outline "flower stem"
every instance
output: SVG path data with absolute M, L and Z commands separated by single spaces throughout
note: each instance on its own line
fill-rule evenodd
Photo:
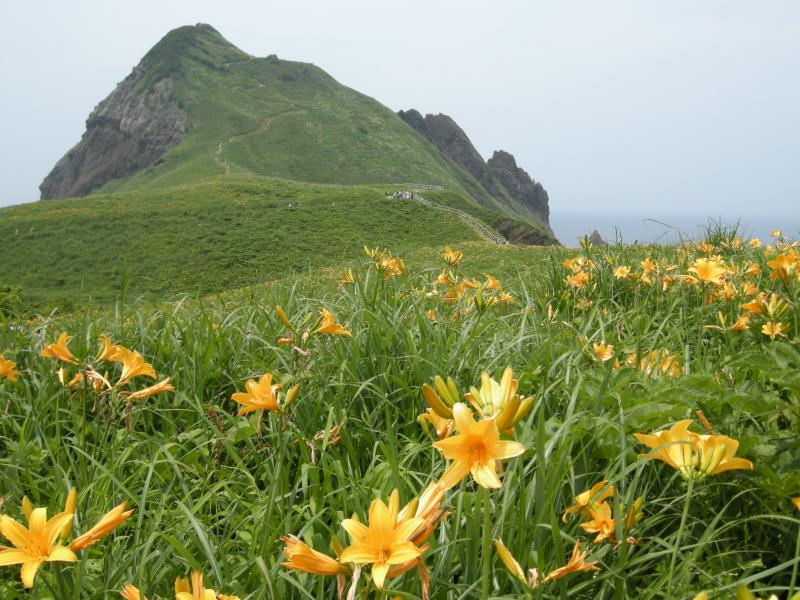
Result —
M 678 554 L 680 549 L 680 545 L 688 514 L 694 485 L 694 479 L 690 478 L 688 482 L 687 490 L 684 503 L 683 511 L 670 563 L 669 574 L 667 585 L 672 594 L 671 597 L 677 597 L 673 579 L 674 568 L 676 563 Z
M 481 488 L 483 499 L 483 525 L 481 551 L 481 558 L 482 562 L 481 569 L 481 600 L 487 600 L 489 596 L 490 572 L 490 568 L 491 564 L 490 559 L 491 521 L 490 500 L 490 490 L 487 488 Z
M 798 577 L 798 567 L 800 563 L 795 562 L 792 571 L 790 582 L 790 588 L 788 598 L 792 598 L 794 594 Z M 798 531 L 795 548 L 795 556 L 800 558 L 800 527 L 798 527 Z

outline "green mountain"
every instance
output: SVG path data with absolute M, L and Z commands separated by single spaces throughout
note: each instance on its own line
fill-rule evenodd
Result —
M 237 49 L 208 24 L 175 28 L 150 50 L 128 76 L 90 115 L 82 140 L 59 161 L 40 186 L 43 199 L 74 197 L 93 193 L 167 188 L 213 177 L 239 174 L 273 177 L 305 182 L 351 185 L 392 185 L 394 190 L 409 182 L 441 186 L 478 206 L 495 213 L 508 232 L 516 231 L 508 222 L 528 224 L 527 234 L 542 244 L 553 239 L 541 201 L 525 203 L 510 195 L 494 178 L 487 185 L 443 148 L 381 103 L 342 85 L 313 64 L 282 60 L 274 56 L 259 59 Z

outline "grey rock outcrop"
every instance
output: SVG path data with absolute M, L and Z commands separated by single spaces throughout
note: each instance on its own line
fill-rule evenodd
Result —
M 541 218 L 545 224 L 549 224 L 549 197 L 542 185 L 531 178 L 525 170 L 517 166 L 514 156 L 504 150 L 497 150 L 487 162 L 487 170 L 491 178 L 499 182 L 503 186 L 510 196 L 524 205 L 532 212 Z
M 408 111 L 402 111 L 398 113 L 400 117 L 436 146 L 449 158 L 482 183 L 486 176 L 486 163 L 463 130 L 449 116 L 442 114 L 435 115 L 429 114 L 424 117 L 413 108 Z
M 171 78 L 163 78 L 148 87 L 144 85 L 145 69 L 138 65 L 129 76 L 116 87 L 114 91 L 95 108 L 86 121 L 86 129 L 80 141 L 61 158 L 39 187 L 42 199 L 54 199 L 86 195 L 112 180 L 126 177 L 156 162 L 168 148 L 181 141 L 187 134 L 187 117 L 174 98 Z
M 599 232 L 595 229 L 588 238 L 588 240 L 592 245 L 597 246 L 603 246 L 607 245 L 607 244 Z
M 407 111 L 399 111 L 398 115 L 408 124 L 441 150 L 444 154 L 477 180 L 490 195 L 501 202 L 507 202 L 509 196 L 539 218 L 545 226 L 549 228 L 549 197 L 542 185 L 531 178 L 526 171 L 517 165 L 513 155 L 503 150 L 496 151 L 488 161 L 484 161 L 466 134 L 449 116 L 428 114 L 423 117 L 415 108 Z

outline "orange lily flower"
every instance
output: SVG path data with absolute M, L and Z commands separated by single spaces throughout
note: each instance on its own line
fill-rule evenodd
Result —
M 0 377 L 4 377 L 13 382 L 17 382 L 17 376 L 21 374 L 16 368 L 16 363 L 13 361 L 4 359 L 0 354 Z
M 143 357 L 139 352 L 117 345 L 117 349 L 110 358 L 112 361 L 121 363 L 123 367 L 121 375 L 117 383 L 118 386 L 123 385 L 132 379 L 139 376 L 145 376 L 156 380 L 156 374 L 154 369 L 150 363 L 145 362 Z
M 336 575 L 346 570 L 338 560 L 314 550 L 298 538 L 292 535 L 287 535 L 280 538 L 285 544 L 284 553 L 287 560 L 280 565 L 286 568 L 312 574 L 327 576 Z
M 588 533 L 596 533 L 597 535 L 594 540 L 595 545 L 605 540 L 613 540 L 615 531 L 615 521 L 612 517 L 611 508 L 608 502 L 600 502 L 591 507 L 587 508 L 589 519 L 588 521 L 580 524 L 581 528 Z
M 319 327 L 313 332 L 316 333 L 334 335 L 343 335 L 352 337 L 352 333 L 347 330 L 346 326 L 343 326 L 337 323 L 333 314 L 323 307 L 320 312 L 321 316 L 321 322 Z
M 643 458 L 661 460 L 678 471 L 686 479 L 700 479 L 734 469 L 753 469 L 752 463 L 748 460 L 734 456 L 738 447 L 738 441 L 723 435 L 701 435 L 687 430 L 693 421 L 686 419 L 676 423 L 669 429 L 661 430 L 651 434 L 633 434 L 636 439 L 655 451 L 650 454 L 639 456 Z
M 70 546 L 70 550 L 75 551 L 79 551 L 89 547 L 95 544 L 117 527 L 126 521 L 133 513 L 133 509 L 125 510 L 128 502 L 122 502 L 106 514 L 88 531 L 73 540 Z
M 562 516 L 562 521 L 567 523 L 568 515 L 575 514 L 581 514 L 589 516 L 589 510 L 613 495 L 616 492 L 614 486 L 606 486 L 608 480 L 604 480 L 595 484 L 589 489 L 579 494 L 575 497 L 573 506 L 567 508 Z
M 175 391 L 175 387 L 170 383 L 172 378 L 166 378 L 156 384 L 135 392 L 127 394 L 127 401 L 130 402 L 137 400 L 146 398 L 157 394 Z
M 280 410 L 277 393 L 283 387 L 282 384 L 272 384 L 273 375 L 268 373 L 262 376 L 257 383 L 255 380 L 247 380 L 246 385 L 247 393 L 237 392 L 232 395 L 232 399 L 239 404 L 243 406 L 239 411 L 238 415 L 243 415 L 258 410 L 276 411 Z
M 68 342 L 73 338 L 63 331 L 59 336 L 57 341 L 44 347 L 40 354 L 41 357 L 45 357 L 54 358 L 61 361 L 76 364 L 77 360 L 67 347 Z
M 597 566 L 598 562 L 586 562 L 585 559 L 589 551 L 580 552 L 580 542 L 576 541 L 571 557 L 566 565 L 556 569 L 548 574 L 544 579 L 544 583 L 561 578 L 573 573 L 592 570 L 600 570 Z
M 72 550 L 56 543 L 64 530 L 72 520 L 74 514 L 62 512 L 48 520 L 46 508 L 31 508 L 27 516 L 28 528 L 6 515 L 0 515 L 0 534 L 11 542 L 14 547 L 0 549 L 0 566 L 7 566 L 21 564 L 21 578 L 24 587 L 30 589 L 33 585 L 34 579 L 39 567 L 45 562 L 73 562 L 78 559 Z

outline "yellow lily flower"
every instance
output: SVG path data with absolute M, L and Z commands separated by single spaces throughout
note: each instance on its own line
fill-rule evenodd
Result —
M 778 317 L 785 313 L 788 307 L 787 303 L 780 298 L 777 293 L 771 293 L 769 301 L 765 301 L 764 306 L 765 309 L 770 318 Z
M 73 487 L 69 490 L 65 504 L 64 513 L 72 514 L 74 515 L 76 511 L 77 499 L 77 489 Z M 60 538 L 62 542 L 71 535 L 73 528 L 73 520 L 71 519 L 67 525 L 62 529 L 61 538 Z M 28 499 L 25 497 L 22 502 Z M 26 510 L 26 517 L 29 513 Z
M 469 408 L 463 403 L 459 402 L 452 408 L 457 435 L 436 442 L 432 445 L 443 453 L 445 458 L 453 461 L 442 476 L 441 484 L 448 489 L 459 483 L 467 474 L 471 473 L 476 483 L 487 488 L 497 488 L 501 486 L 496 469 L 496 461 L 514 457 L 523 453 L 526 449 L 523 445 L 515 441 L 500 440 L 499 432 L 495 419 L 486 419 L 476 422 Z
M 418 421 L 422 426 L 424 422 L 428 422 L 434 428 L 439 439 L 444 439 L 452 432 L 454 424 L 453 420 L 440 416 L 436 411 L 429 407 L 426 412 L 418 416 Z
M 336 335 L 352 336 L 351 332 L 347 330 L 346 326 L 343 326 L 337 323 L 333 314 L 323 307 L 320 312 L 321 320 L 319 327 L 313 333 Z
M 4 359 L 2 355 L 0 355 L 0 377 L 4 377 L 13 382 L 17 382 L 17 376 L 21 374 L 16 368 L 16 363 L 13 361 Z
M 120 592 L 121 596 L 126 600 L 147 600 L 147 597 L 140 594 L 140 591 L 136 587 L 129 583 L 127 583 Z
M 660 376 L 667 375 L 674 378 L 681 376 L 681 367 L 677 359 L 668 350 L 654 350 L 640 358 L 636 354 L 630 355 L 626 358 L 626 364 L 638 368 L 648 376 Z
M 371 573 L 372 579 L 378 589 L 382 589 L 390 567 L 417 559 L 423 552 L 409 539 L 424 522 L 422 518 L 412 517 L 398 523 L 399 503 L 399 494 L 395 489 L 390 496 L 388 507 L 381 499 L 374 499 L 369 508 L 368 526 L 355 519 L 345 519 L 341 525 L 348 533 L 351 539 L 351 545 L 343 551 L 340 558 L 341 562 L 372 565 Z
M 499 537 L 494 542 L 498 554 L 501 560 L 509 572 L 515 577 L 525 583 L 527 583 L 523 569 Z
M 757 238 L 753 238 L 748 242 L 748 246 L 751 248 L 755 249 L 759 248 L 763 245 L 762 244 L 761 240 Z
M 485 274 L 486 279 L 483 285 L 483 290 L 500 290 L 501 286 L 500 282 L 497 278 L 490 274 Z
M 752 469 L 753 465 L 749 460 L 734 457 L 739 442 L 724 435 L 701 435 L 687 430 L 693 421 L 688 419 L 675 423 L 670 429 L 657 431 L 653 434 L 634 434 L 635 438 L 656 452 L 639 457 L 660 460 L 679 471 L 685 479 L 700 479 L 734 469 Z
M 275 310 L 276 314 L 281 322 L 289 329 L 293 329 L 293 327 L 287 316 L 285 312 L 280 305 L 275 305 Z
M 101 335 L 100 338 L 102 347 L 97 357 L 96 361 L 107 361 L 112 360 L 114 356 L 120 347 L 112 343 L 110 339 L 107 335 Z
M 701 281 L 718 285 L 722 285 L 725 279 L 730 272 L 719 257 L 713 257 L 709 259 L 705 258 L 696 259 L 691 267 L 687 271 L 693 274 Z
M 450 246 L 446 246 L 442 254 L 442 258 L 446 264 L 452 267 L 458 267 L 463 257 L 462 251 L 454 251 Z
M 643 501 L 643 497 L 638 497 L 630 507 L 627 513 L 624 525 L 624 530 L 629 531 L 635 527 L 643 517 L 642 511 Z
M 37 569 L 45 562 L 74 562 L 78 558 L 71 549 L 56 543 L 74 516 L 70 513 L 61 513 L 48 520 L 46 508 L 36 508 L 31 510 L 28 519 L 28 528 L 6 515 L 0 515 L 0 534 L 11 542 L 14 547 L 0 550 L 0 566 L 7 566 L 21 564 L 21 578 L 24 588 L 32 588 Z
M 738 318 L 736 322 L 730 326 L 730 330 L 735 331 L 741 331 L 745 330 L 749 328 L 750 320 L 749 316 L 743 315 Z
M 436 525 L 446 513 L 441 507 L 446 490 L 439 482 L 435 481 L 428 485 L 422 493 L 407 504 L 398 512 L 396 524 L 399 525 L 415 517 L 422 520 L 417 529 L 413 531 L 410 537 L 411 541 L 418 545 L 425 541 L 432 531 L 431 527 Z
M 272 384 L 273 375 L 268 373 L 262 376 L 257 383 L 255 380 L 247 380 L 246 385 L 247 393 L 236 392 L 231 397 L 234 401 L 243 406 L 238 413 L 240 416 L 257 410 L 280 411 L 280 406 L 278 396 L 278 390 L 283 387 L 282 384 Z
M 176 578 L 175 585 L 175 600 L 239 600 L 239 596 L 230 596 L 216 593 L 213 589 L 203 587 L 203 574 L 194 571 L 191 575 L 191 589 L 187 578 Z
M 798 264 L 798 255 L 792 250 L 778 255 L 772 260 L 766 262 L 771 271 L 770 276 L 771 280 L 779 279 L 785 283 L 789 283 L 789 278 L 794 274 Z
M 615 521 L 612 516 L 611 508 L 608 502 L 601 502 L 587 508 L 589 519 L 588 521 L 580 524 L 581 528 L 588 533 L 596 533 L 597 535 L 594 540 L 595 545 L 605 540 L 613 541 L 615 530 Z
M 628 266 L 619 266 L 615 268 L 613 275 L 617 279 L 627 279 L 630 277 L 631 271 Z
M 343 273 L 340 279 L 337 280 L 337 283 L 341 285 L 347 285 L 354 284 L 355 280 L 353 272 L 351 268 L 347 268 Z
M 578 271 L 572 275 L 567 278 L 567 282 L 569 286 L 579 290 L 589 284 L 590 278 L 590 273 L 583 271 Z
M 54 358 L 61 361 L 76 364 L 77 360 L 70 351 L 67 346 L 68 342 L 72 339 L 66 332 L 62 332 L 59 336 L 57 341 L 44 347 L 40 354 L 41 357 L 45 357 Z
M 562 521 L 566 523 L 568 519 L 568 515 L 575 514 L 581 514 L 589 517 L 589 510 L 613 495 L 616 492 L 614 486 L 606 486 L 608 480 L 604 480 L 595 484 L 589 489 L 575 496 L 574 503 L 571 507 L 567 508 L 562 516 Z
M 95 392 L 99 392 L 104 388 L 111 389 L 111 385 L 105 377 L 88 366 L 83 372 L 78 372 L 70 381 L 66 381 L 66 372 L 63 368 L 59 369 L 58 374 L 59 381 L 66 387 L 73 388 L 86 379 Z
M 780 322 L 775 322 L 771 321 L 762 325 L 761 331 L 763 335 L 769 336 L 772 341 L 777 337 L 781 336 L 785 337 L 785 324 Z
M 762 293 L 753 300 L 747 303 L 740 305 L 740 308 L 750 313 L 759 314 L 763 314 L 765 309 L 766 301 L 765 303 L 766 294 Z
M 327 576 L 336 575 L 346 570 L 338 560 L 314 550 L 298 538 L 292 535 L 287 535 L 280 538 L 285 544 L 284 553 L 287 560 L 280 565 L 286 568 L 312 574 Z
M 398 257 L 384 257 L 375 263 L 379 272 L 383 273 L 385 279 L 391 279 L 392 277 L 402 275 L 406 269 L 404 261 Z
M 580 572 L 592 570 L 599 570 L 598 562 L 585 562 L 588 551 L 580 552 L 580 542 L 576 541 L 571 557 L 567 564 L 550 572 L 544 579 L 544 583 L 564 577 L 570 574 Z
M 500 292 L 497 297 L 498 301 L 505 304 L 510 305 L 514 304 L 516 301 L 514 297 L 511 293 L 507 292 Z
M 145 362 L 143 357 L 139 352 L 117 345 L 117 349 L 109 359 L 122 364 L 122 373 L 117 383 L 118 386 L 124 385 L 132 379 L 139 376 L 145 376 L 155 380 L 156 376 L 155 370 L 150 363 Z
M 175 387 L 171 384 L 171 378 L 167 378 L 156 384 L 135 392 L 127 394 L 127 401 L 131 402 L 135 400 L 143 399 L 157 394 L 175 391 Z
M 423 545 L 425 541 L 435 530 L 439 523 L 448 513 L 440 508 L 444 498 L 445 490 L 438 482 L 433 482 L 416 498 L 399 511 L 395 526 L 399 527 L 412 518 L 421 519 L 422 523 L 416 528 L 409 538 L 412 543 L 419 547 L 423 555 L 429 548 L 428 544 Z M 426 569 L 421 556 L 402 563 L 392 565 L 387 572 L 386 579 L 393 579 L 418 566 L 423 595 L 427 599 L 429 591 L 429 581 Z
M 610 344 L 600 343 L 593 343 L 593 354 L 595 359 L 601 362 L 605 362 L 612 359 L 615 355 L 614 346 Z
M 69 548 L 73 551 L 79 551 L 89 547 L 95 544 L 128 519 L 133 513 L 134 509 L 126 510 L 127 502 L 122 502 L 107 513 L 90 529 L 86 532 L 73 540 Z
M 470 387 L 470 392 L 465 394 L 466 398 L 482 418 L 496 418 L 497 428 L 502 431 L 510 430 L 529 414 L 533 407 L 533 399 L 528 397 L 522 397 L 517 394 L 518 382 L 513 376 L 513 368 L 507 366 L 499 383 L 486 372 L 481 373 L 481 388 Z
M 800 511 L 800 497 L 796 497 L 791 500 L 793 504 L 798 511 Z

